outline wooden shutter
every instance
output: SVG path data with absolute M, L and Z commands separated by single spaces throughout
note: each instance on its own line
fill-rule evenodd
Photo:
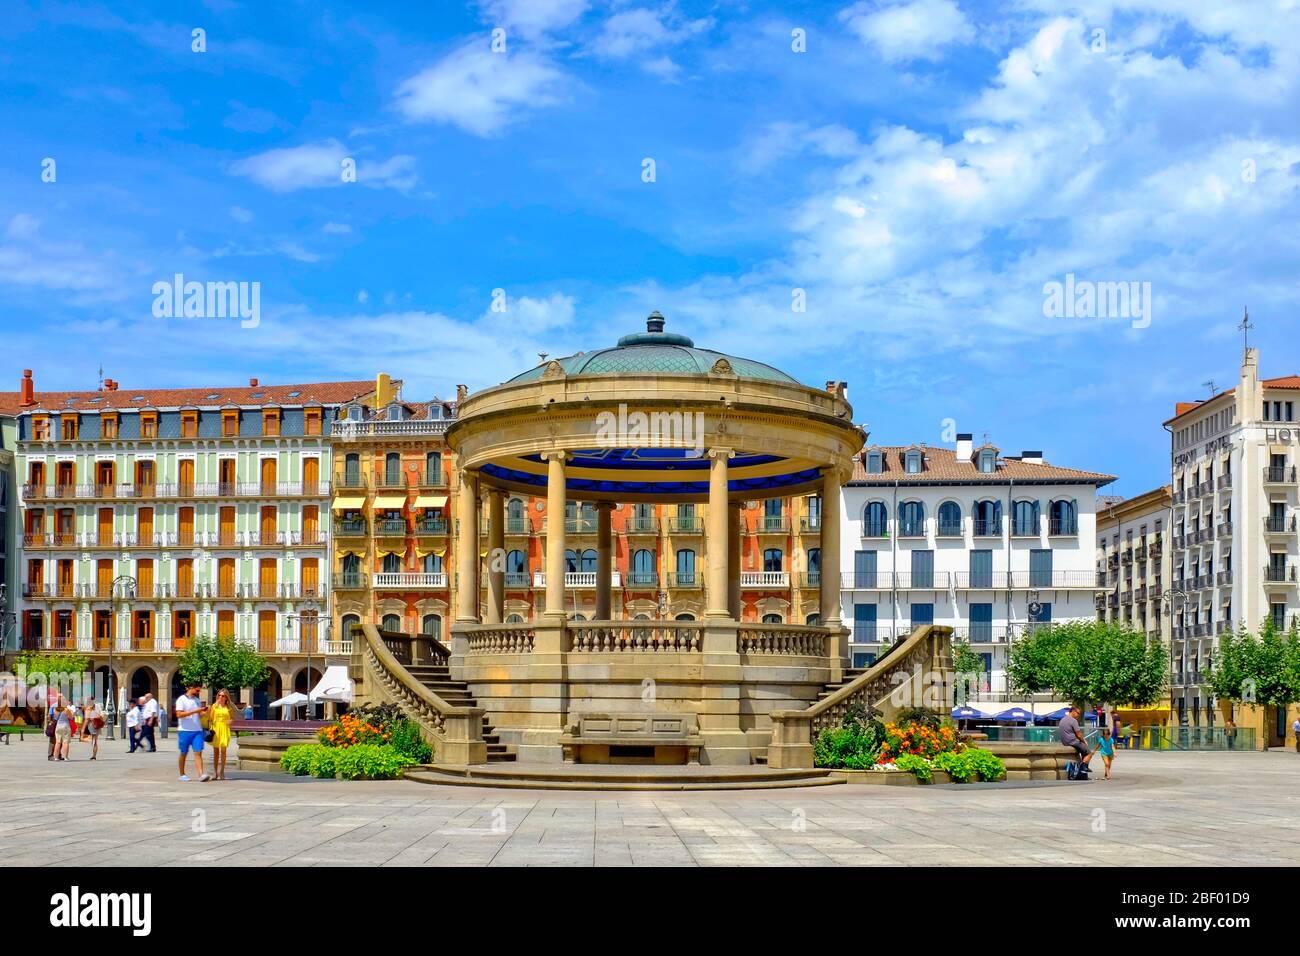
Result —
M 234 506 L 224 506 L 220 508 L 219 519 L 219 544 L 223 546 L 233 546 L 236 541 L 236 510 Z

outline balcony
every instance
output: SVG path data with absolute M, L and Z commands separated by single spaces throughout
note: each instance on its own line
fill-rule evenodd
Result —
M 414 476 L 414 482 L 417 487 L 423 489 L 431 489 L 444 488 L 448 486 L 447 476 L 439 466 L 432 469 L 419 469 Z
M 1032 571 L 1014 571 L 1011 575 L 1011 587 L 1015 589 L 1080 589 L 1095 590 L 1096 586 L 1095 575 L 1089 571 Z
M 505 532 L 508 535 L 519 536 L 527 536 L 533 534 L 533 526 L 530 518 L 526 516 L 521 517 L 507 517 L 505 520 Z
M 1296 480 L 1296 470 L 1295 466 L 1284 465 L 1280 466 L 1266 466 L 1263 470 L 1263 479 L 1265 484 L 1294 484 Z
M 1216 573 L 1216 584 L 1219 586 L 1225 586 L 1233 584 L 1233 574 L 1231 570 L 1222 570 Z
M 788 534 L 790 530 L 790 524 L 787 517 L 774 515 L 762 515 L 757 519 L 755 529 L 757 534 Z
M 1296 569 L 1293 564 L 1275 565 L 1270 564 L 1265 566 L 1263 570 L 1265 585 L 1284 585 L 1296 583 Z
M 1078 533 L 1077 520 L 1072 518 L 1051 518 L 1049 521 L 1049 535 L 1056 537 L 1075 537 Z
M 594 514 L 589 516 L 577 517 L 565 517 L 565 535 L 596 535 L 598 528 L 598 521 Z M 542 530 L 543 534 L 548 533 L 550 517 L 543 519 Z
M 527 571 L 508 571 L 504 573 L 504 586 L 513 589 L 525 589 L 530 586 L 531 578 L 531 574 Z
M 333 525 L 333 533 L 336 538 L 344 538 L 363 537 L 368 534 L 368 523 L 364 518 L 336 520 Z
M 415 535 L 420 536 L 444 536 L 448 534 L 449 528 L 449 520 L 442 518 L 420 518 L 415 521 Z
M 333 575 L 333 589 L 337 591 L 346 590 L 364 590 L 367 586 L 367 577 L 360 572 L 341 572 Z
M 763 589 L 782 589 L 790 587 L 789 572 L 785 571 L 741 571 L 740 576 L 740 584 L 742 588 Z
M 820 589 L 822 577 L 819 571 L 803 572 L 798 575 L 798 588 L 814 590 Z
M 1036 523 L 1024 522 L 1013 522 L 1011 533 L 1012 537 L 1019 537 L 1036 538 L 1040 536 L 1040 529 Z
M 1216 527 L 1216 537 L 1221 538 L 1231 538 L 1233 531 L 1233 523 L 1230 521 L 1220 522 Z
M 453 420 L 445 419 L 368 420 L 367 421 L 346 419 L 332 423 L 332 437 L 345 441 L 352 441 L 362 438 L 429 436 L 444 434 Z
M 1288 534 L 1295 533 L 1297 529 L 1297 523 L 1294 515 L 1289 520 L 1284 516 L 1271 516 L 1263 518 L 1265 534 Z
M 703 585 L 703 575 L 696 572 L 673 572 L 669 574 L 669 587 L 676 589 L 700 589 Z
M 405 472 L 399 469 L 395 472 L 384 471 L 375 474 L 373 481 L 376 491 L 383 490 L 406 490 L 408 486 L 406 480 Z
M 845 590 L 889 590 L 892 586 L 892 573 L 888 571 L 850 571 L 841 573 L 842 580 L 841 587 Z
M 924 520 L 920 521 L 900 521 L 898 524 L 898 538 L 926 538 L 926 525 Z
M 866 522 L 863 526 L 862 538 L 889 538 L 887 522 Z
M 949 572 L 921 571 L 901 571 L 894 574 L 895 585 L 898 589 L 933 590 L 946 590 L 949 586 Z
M 1228 490 L 1232 488 L 1232 476 L 1231 472 L 1218 476 L 1217 483 L 1218 490 Z
M 1158 559 L 1163 555 L 1162 542 L 1157 540 L 1149 545 L 1147 549 L 1147 555 L 1149 559 Z
M 627 576 L 626 587 L 643 589 L 650 588 L 657 588 L 659 579 L 658 573 L 654 571 L 630 571 Z
M 447 589 L 447 577 L 446 573 L 412 572 L 375 572 L 372 579 L 374 589 L 404 589 L 417 590 L 421 589 L 442 590 Z
M 659 518 L 652 516 L 633 516 L 627 520 L 624 529 L 625 535 L 658 535 L 660 527 Z
M 962 526 L 960 521 L 953 522 L 945 521 L 940 521 L 937 526 L 937 537 L 946 537 L 958 538 L 962 537 Z
M 1217 636 L 1227 633 L 1231 630 L 1231 623 L 1226 620 L 1218 620 L 1214 626 L 1214 634 Z
M 404 519 L 376 519 L 375 524 L 375 536 L 380 537 L 405 537 L 408 532 L 408 522 Z
M 1184 489 L 1173 490 L 1171 497 L 1171 504 L 1178 505 L 1184 503 L 1186 500 L 1187 494 Z
M 1000 537 L 1002 533 L 1001 520 L 993 520 L 975 519 L 973 522 L 973 532 L 975 537 Z
M 1005 589 L 1007 582 L 1007 573 L 1002 571 L 973 572 L 961 571 L 959 572 L 951 572 L 950 579 L 952 586 L 958 590 L 976 590 Z
M 344 473 L 335 473 L 334 482 L 336 490 L 343 491 L 351 490 L 356 491 L 362 491 L 368 488 L 368 481 L 366 475 L 358 473 Z
M 800 518 L 800 534 L 820 534 L 822 526 L 822 520 L 820 515 L 807 515 Z
M 1133 560 L 1133 554 L 1131 550 L 1126 549 L 1120 553 L 1120 561 L 1122 566 L 1128 566 L 1132 564 Z
M 954 640 L 965 641 L 972 644 L 1004 644 L 1008 642 L 1013 634 L 1013 629 L 1003 626 L 995 626 L 988 624 L 954 628 L 953 635 Z
M 690 535 L 700 535 L 704 532 L 703 522 L 700 518 L 692 517 L 679 517 L 670 519 L 669 529 L 671 534 Z
M 590 572 L 565 572 L 564 588 L 583 589 L 595 589 L 597 581 L 596 571 Z M 533 584 L 535 588 L 544 588 L 546 584 L 546 573 L 538 571 L 533 573 Z M 616 588 L 621 587 L 621 574 L 614 570 L 611 574 L 611 587 Z
M 1199 496 L 1203 497 L 1212 495 L 1214 493 L 1215 487 L 1212 480 L 1207 480 L 1202 482 L 1198 485 L 1197 492 Z

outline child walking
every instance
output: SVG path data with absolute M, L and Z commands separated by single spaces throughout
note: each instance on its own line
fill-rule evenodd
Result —
M 1100 739 L 1098 745 L 1098 752 L 1104 764 L 1104 780 L 1111 780 L 1111 769 L 1115 754 L 1115 747 L 1110 728 L 1103 727 L 1100 731 Z

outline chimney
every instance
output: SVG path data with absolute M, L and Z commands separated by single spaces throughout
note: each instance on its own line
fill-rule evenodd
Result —
M 956 437 L 956 460 L 960 462 L 968 462 L 972 460 L 973 452 L 973 433 L 959 433 Z
M 829 393 L 847 401 L 847 383 L 842 381 L 827 380 L 825 384 L 825 390 Z
M 103 385 L 103 389 L 107 391 L 115 391 L 118 389 L 119 383 L 112 379 L 104 379 Z
M 33 374 L 31 369 L 24 369 L 23 376 L 20 387 L 20 405 L 23 407 L 30 407 L 36 404 L 34 393 L 34 383 L 32 377 Z
M 456 385 L 456 400 L 458 404 L 464 401 L 467 397 L 468 393 L 468 389 L 467 385 L 461 384 Z
M 1041 450 L 1026 450 L 1021 452 L 1020 460 L 1025 463 L 1036 464 L 1040 465 L 1044 463 L 1043 454 Z
M 258 378 L 250 378 L 249 383 L 249 387 L 256 387 L 260 384 Z
M 656 310 L 651 313 L 647 318 L 646 323 L 648 333 L 662 333 L 664 329 L 665 320 L 661 313 Z

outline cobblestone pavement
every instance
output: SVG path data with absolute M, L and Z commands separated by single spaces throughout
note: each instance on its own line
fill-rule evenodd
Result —
M 1300 862 L 1300 757 L 1292 753 L 1121 753 L 1111 782 L 889 788 L 851 785 L 807 789 L 713 793 L 589 793 L 487 790 L 405 782 L 343 782 L 237 772 L 225 783 L 178 782 L 174 738 L 161 742 L 159 753 L 128 755 L 120 742 L 103 744 L 99 761 L 90 762 L 86 745 L 75 745 L 72 762 L 49 763 L 43 736 L 0 746 L 0 851 L 10 865 L 166 865 L 195 862 L 240 865 L 878 865 L 923 864 L 1021 865 L 1294 865 Z

